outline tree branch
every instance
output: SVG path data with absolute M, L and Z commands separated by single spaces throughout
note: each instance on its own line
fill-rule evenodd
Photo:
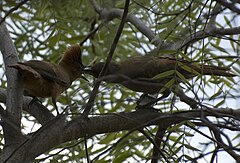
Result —
M 99 78 L 101 78 L 105 73 L 109 64 L 110 64 L 112 58 L 117 45 L 118 41 L 120 37 L 125 23 L 128 12 L 128 8 L 129 6 L 130 0 L 126 0 L 124 10 L 122 17 L 122 19 L 120 23 L 115 36 L 111 47 L 109 52 L 105 63 L 98 77 Z M 99 86 L 100 86 L 101 82 L 102 81 L 97 81 L 95 84 L 90 96 L 87 104 L 86 105 L 85 109 L 83 113 L 83 116 L 87 117 L 90 112 L 97 94 Z
M 156 46 L 162 45 L 161 48 L 162 49 L 176 50 L 180 49 L 188 44 L 190 44 L 202 39 L 206 38 L 210 36 L 220 36 L 227 35 L 240 34 L 240 27 L 221 29 L 223 28 L 216 28 L 215 24 L 216 18 L 218 13 L 215 11 L 219 9 L 220 5 L 217 4 L 217 5 L 214 9 L 210 15 L 211 16 L 210 20 L 207 25 L 205 30 L 203 31 L 199 31 L 188 35 L 184 38 L 183 39 L 170 44 L 165 41 L 165 42 L 156 36 L 153 31 L 149 28 L 138 18 L 134 15 L 130 13 L 129 13 L 127 17 L 127 21 L 131 23 L 144 35 Z M 97 12 L 102 20 L 107 22 L 112 20 L 116 18 L 120 18 L 123 12 L 123 10 L 114 8 L 109 10 L 105 9 L 101 9 L 95 0 L 90 0 L 91 4 L 96 12 Z
M 225 0 L 214 0 L 217 2 L 223 6 L 224 6 L 232 11 L 237 13 L 240 14 L 240 9 L 238 7 L 234 5 L 236 3 L 230 3 Z
M 8 11 L 5 16 L 1 19 L 0 20 L 0 26 L 2 24 L 9 15 L 20 7 L 28 1 L 29 0 L 23 0 L 23 1 L 19 3 Z
M 157 132 L 155 136 L 155 142 L 158 147 L 159 149 L 163 138 L 166 131 L 169 126 L 161 126 L 163 127 L 158 126 Z M 151 161 L 151 163 L 157 163 L 159 159 L 160 155 L 160 154 L 157 148 L 154 146 L 153 149 Z
M 23 110 L 24 110 L 34 117 L 35 117 L 38 122 L 42 125 L 43 125 L 49 121 L 50 120 L 54 118 L 54 116 L 46 107 L 41 104 L 37 102 L 34 102 L 34 103 L 30 105 L 30 102 L 32 102 L 32 98 L 30 97 L 24 96 L 23 99 Z M 5 103 L 6 103 L 7 94 L 5 89 L 1 88 L 0 89 L 0 102 Z M 0 114 L 1 116 L 1 112 Z
M 0 26 L 0 39 L 1 37 L 0 45 L 0 49 L 2 53 L 6 71 L 7 83 L 7 92 L 6 109 L 8 114 L 12 114 L 13 119 L 11 120 L 18 126 L 18 130 L 11 130 L 11 125 L 10 127 L 7 123 L 3 123 L 4 135 L 5 140 L 7 145 L 20 143 L 18 142 L 21 141 L 22 134 L 21 133 L 21 120 L 22 108 L 21 110 L 22 104 L 22 93 L 23 95 L 22 81 L 17 71 L 9 68 L 7 66 L 15 63 L 19 60 L 17 54 L 17 52 L 11 38 L 9 33 L 4 23 L 3 22 Z
M 199 31 L 188 35 L 181 40 L 175 42 L 175 43 L 164 46 L 161 48 L 166 49 L 177 50 L 189 44 L 191 44 L 202 39 L 212 36 L 220 36 L 229 35 L 240 34 L 240 26 L 231 28 L 217 28 L 216 25 L 216 19 L 221 9 L 221 5 L 217 4 L 216 5 L 209 16 L 211 16 L 207 25 L 206 26 L 205 30 Z
M 19 155 L 23 149 L 27 152 L 23 161 L 29 162 L 39 155 L 62 143 L 66 142 L 80 138 L 84 138 L 86 136 L 90 137 L 99 134 L 105 133 L 118 132 L 124 130 L 131 130 L 136 128 L 154 125 L 158 125 L 162 128 L 170 125 L 179 123 L 183 121 L 190 120 L 196 120 L 196 118 L 201 118 L 203 113 L 205 116 L 209 116 L 219 118 L 220 116 L 229 117 L 233 116 L 240 117 L 240 110 L 236 110 L 228 109 L 207 108 L 198 110 L 186 111 L 170 114 L 166 114 L 160 113 L 155 110 L 151 109 L 140 109 L 136 111 L 128 113 L 120 113 L 103 115 L 91 117 L 88 120 L 81 116 L 76 118 L 69 122 L 65 122 L 65 117 L 62 115 L 57 117 L 53 119 L 48 123 L 40 129 L 21 145 L 18 150 L 15 151 L 11 159 L 14 159 L 14 155 Z M 5 160 L 0 157 L 0 162 L 3 162 Z
M 141 20 L 131 13 L 129 13 L 127 17 L 126 21 L 130 22 L 144 35 L 148 38 L 150 42 L 151 42 L 156 46 L 163 44 L 164 45 L 168 43 L 165 42 L 163 43 L 163 41 L 155 35 L 154 31 L 153 31 L 145 25 L 145 23 L 141 21 Z M 116 18 L 119 18 L 120 20 L 122 13 L 123 15 L 123 10 L 115 8 L 109 10 L 105 9 L 101 9 L 95 0 L 90 0 L 91 4 L 96 12 L 97 12 L 102 20 L 107 22 L 112 20 Z
M 222 141 L 220 142 L 217 140 L 213 140 L 211 137 L 197 129 L 189 125 L 186 125 L 189 127 L 205 137 L 215 142 L 218 146 L 218 148 L 222 148 L 230 155 L 238 162 L 240 161 L 240 155 L 236 153 L 231 149 L 224 143 Z M 207 126 L 209 127 L 208 124 Z

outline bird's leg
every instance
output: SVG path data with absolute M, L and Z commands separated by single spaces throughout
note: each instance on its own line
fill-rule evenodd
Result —
M 52 98 L 52 102 L 54 106 L 55 110 L 56 108 L 57 114 L 58 116 L 60 114 L 58 110 L 58 108 L 56 104 L 56 98 Z
M 145 107 L 153 107 L 153 105 L 149 103 L 151 102 L 155 99 L 157 98 L 158 94 L 156 94 L 152 95 L 148 94 L 145 93 L 141 95 L 139 100 L 137 102 L 137 108 L 140 108 L 138 109 Z
M 171 92 L 171 91 L 167 89 L 168 90 L 166 90 L 161 94 L 163 95 L 158 98 L 157 97 L 158 94 L 154 94 L 153 96 L 148 95 L 150 94 L 145 94 L 145 93 L 142 95 L 141 96 L 137 103 L 137 108 L 141 109 L 142 108 L 154 107 L 152 106 L 157 103 L 159 101 L 167 97 L 168 97 Z

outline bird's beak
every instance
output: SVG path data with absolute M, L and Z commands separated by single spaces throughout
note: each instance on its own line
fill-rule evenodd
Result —
M 80 68 L 81 68 L 83 73 L 85 72 L 83 71 L 87 68 L 81 63 L 80 64 Z M 80 77 L 86 81 L 89 82 L 89 81 L 85 76 L 81 75 Z

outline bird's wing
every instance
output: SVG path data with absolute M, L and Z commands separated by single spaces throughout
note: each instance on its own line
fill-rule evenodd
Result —
M 122 73 L 131 78 L 141 77 L 144 78 L 152 78 L 159 74 L 166 72 L 169 72 L 169 73 L 169 77 L 173 77 L 177 75 L 175 75 L 170 73 L 170 72 L 175 71 L 177 71 L 181 74 L 187 79 L 188 79 L 201 74 L 204 75 L 208 75 L 223 76 L 232 77 L 236 76 L 236 75 L 230 72 L 229 73 L 230 69 L 229 67 L 222 67 L 209 65 L 205 65 L 187 61 L 185 60 L 181 60 L 172 58 L 162 57 L 144 56 L 140 56 L 138 57 L 134 57 L 120 63 L 120 65 L 122 64 L 124 68 L 123 69 Z
M 152 78 L 158 74 L 169 70 L 173 70 L 176 69 L 176 64 L 177 64 L 175 60 L 170 60 L 166 58 L 159 59 L 158 57 L 142 56 L 136 56 L 138 57 L 133 57 L 119 63 L 121 68 L 121 72 L 120 73 L 125 75 L 131 78 L 131 79 L 138 78 Z
M 22 64 L 16 63 L 18 64 L 14 64 L 7 66 L 13 68 L 14 68 L 21 72 L 22 75 L 35 78 L 41 78 L 41 75 L 36 71 L 30 67 Z
M 60 85 L 65 86 L 69 85 L 67 84 L 69 83 L 65 80 L 59 75 L 58 76 L 59 71 L 55 65 L 51 63 L 42 61 L 35 60 L 31 60 L 23 63 L 19 62 L 18 64 L 28 66 L 30 67 L 41 75 L 49 80 L 53 81 Z

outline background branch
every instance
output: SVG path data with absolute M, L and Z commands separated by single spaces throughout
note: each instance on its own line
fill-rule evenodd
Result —
M 211 36 L 220 36 L 227 35 L 240 34 L 240 27 L 228 28 L 224 29 L 220 28 L 216 28 L 215 24 L 216 18 L 218 13 L 215 11 L 219 11 L 220 5 L 217 4 L 216 6 L 210 15 L 211 16 L 210 20 L 207 25 L 205 30 L 203 31 L 198 31 L 194 33 L 189 35 L 189 34 L 184 38 L 182 40 L 176 41 L 173 43 L 169 43 L 158 38 L 153 31 L 142 22 L 141 20 L 131 13 L 128 14 L 126 21 L 130 22 L 132 24 L 144 35 L 149 39 L 149 41 L 153 43 L 157 47 L 161 45 L 160 49 L 177 50 L 187 45 L 208 37 Z M 123 10 L 114 8 L 109 10 L 105 8 L 101 9 L 95 0 L 90 0 L 91 4 L 95 10 L 99 15 L 101 20 L 108 22 L 116 18 L 120 18 L 123 12 Z
M 237 3 L 232 2 L 234 3 L 231 3 L 225 0 L 214 0 L 219 3 L 225 7 L 233 11 L 234 12 L 238 13 L 239 15 L 240 13 L 240 9 L 236 6 L 234 5 Z
M 3 18 L 0 19 L 0 25 L 4 22 L 7 17 L 16 10 L 28 1 L 29 0 L 24 0 L 22 1 L 8 11 Z
M 163 140 L 164 135 L 166 131 L 169 126 L 158 126 L 158 127 L 155 137 L 155 141 L 156 145 L 160 148 L 161 143 Z M 151 163 L 157 163 L 161 156 L 157 148 L 154 146 L 153 149 L 151 161 Z
M 129 13 L 126 19 L 126 21 L 130 22 L 132 24 L 144 35 L 148 38 L 150 42 L 151 42 L 156 46 L 163 44 L 164 45 L 167 43 L 163 43 L 163 42 L 163 40 L 162 40 L 155 35 L 154 31 L 153 31 L 144 24 L 146 23 L 143 22 L 133 14 L 131 13 Z M 105 21 L 103 22 L 108 22 L 116 18 L 118 18 L 120 19 L 124 11 L 120 9 L 115 8 L 111 9 L 104 9 L 106 8 L 101 9 L 95 0 L 90 0 L 91 3 L 96 12 L 99 14 L 101 20 Z

